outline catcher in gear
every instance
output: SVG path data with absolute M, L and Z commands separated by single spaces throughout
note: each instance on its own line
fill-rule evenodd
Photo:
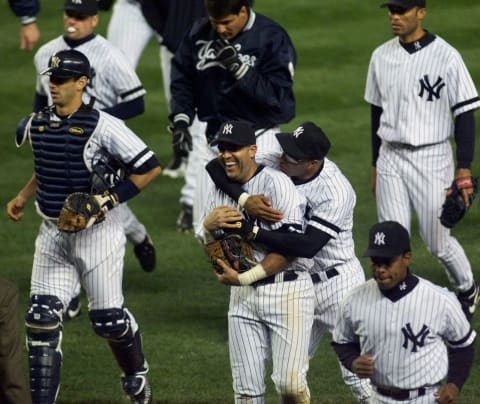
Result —
M 448 189 L 446 198 L 442 208 L 440 219 L 442 225 L 448 228 L 451 228 L 463 218 L 474 200 L 478 192 L 478 179 L 470 176 L 455 179 L 452 183 L 451 187 Z

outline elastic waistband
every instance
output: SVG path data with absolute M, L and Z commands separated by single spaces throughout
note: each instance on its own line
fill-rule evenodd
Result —
M 332 268 L 325 271 L 319 272 L 311 274 L 311 277 L 314 284 L 317 283 L 324 282 L 340 274 L 336 268 Z
M 404 400 L 410 400 L 426 395 L 427 387 L 421 387 L 417 389 L 402 389 L 391 387 L 384 387 L 373 385 L 373 387 L 379 394 L 399 401 Z

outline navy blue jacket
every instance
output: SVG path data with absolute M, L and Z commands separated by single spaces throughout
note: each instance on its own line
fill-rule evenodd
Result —
M 40 9 L 39 0 L 9 0 L 10 7 L 17 17 L 21 17 L 28 16 L 32 17 L 37 15 Z
M 295 116 L 295 102 L 292 88 L 293 84 L 293 72 L 296 61 L 295 49 L 286 31 L 274 21 L 251 10 L 249 19 L 245 27 L 232 42 L 238 51 L 243 62 L 250 66 L 245 75 L 238 80 L 229 72 L 220 66 L 215 57 L 211 44 L 219 37 L 206 18 L 196 22 L 189 34 L 181 43 L 172 61 L 171 80 L 171 118 L 180 113 L 188 115 L 191 123 L 196 111 L 200 120 L 208 122 L 208 134 L 215 133 L 222 122 L 229 120 L 241 120 L 249 122 L 256 128 L 267 128 L 288 122 Z

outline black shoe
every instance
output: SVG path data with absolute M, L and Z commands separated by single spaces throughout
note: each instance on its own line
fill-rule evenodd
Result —
M 147 272 L 150 272 L 154 270 L 156 265 L 156 253 L 155 248 L 151 239 L 147 234 L 144 240 L 140 243 L 134 246 L 134 252 L 143 270 Z
M 176 223 L 177 231 L 185 233 L 189 233 L 194 230 L 193 229 L 193 210 L 192 206 L 184 204 L 182 204 L 181 207 L 181 211 L 177 219 Z
M 136 374 L 129 376 L 123 376 L 121 379 L 123 389 L 130 399 L 132 404 L 148 404 L 152 403 L 152 390 L 146 375 L 144 374 Z
M 464 292 L 458 292 L 457 297 L 461 305 L 462 309 L 466 316 L 469 322 L 472 320 L 476 307 L 480 301 L 480 288 L 476 281 L 473 285 L 468 291 Z
M 74 319 L 74 318 L 78 317 L 81 313 L 81 306 L 80 295 L 77 295 L 71 300 L 64 315 L 64 319 L 65 321 Z
M 185 158 L 174 155 L 167 166 L 163 169 L 162 174 L 171 178 L 177 178 L 184 177 L 186 172 L 186 160 Z

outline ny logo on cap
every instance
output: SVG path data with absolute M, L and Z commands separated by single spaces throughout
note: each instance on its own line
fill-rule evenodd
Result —
M 77 4 L 81 5 L 82 4 L 82 0 L 71 0 L 73 4 Z
M 301 126 L 300 126 L 293 132 L 293 136 L 296 138 L 297 138 L 304 132 L 304 128 Z
M 223 134 L 232 134 L 233 126 L 232 124 L 226 124 L 223 129 Z
M 51 67 L 56 68 L 58 68 L 60 65 L 61 59 L 57 56 L 53 56 L 51 60 Z
M 375 234 L 374 243 L 376 245 L 385 245 L 385 234 L 382 232 L 378 232 Z

